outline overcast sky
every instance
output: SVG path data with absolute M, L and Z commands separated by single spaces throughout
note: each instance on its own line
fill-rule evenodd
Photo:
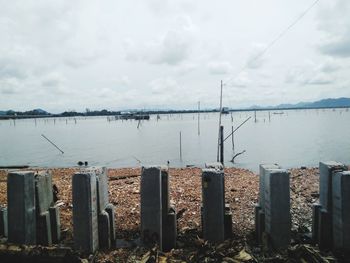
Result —
M 259 59 L 253 60 L 274 39 L 312 4 L 315 0 L 169 0 L 104 0 L 88 1 L 34 0 L 16 1 L 0 0 L 0 109 L 26 110 L 36 108 L 42 108 L 52 112 L 70 110 L 101 109 L 105 108 L 113 110 L 132 108 L 195 108 L 199 100 L 203 108 L 215 107 L 219 104 L 220 80 L 225 80 L 223 105 L 235 108 L 253 105 L 271 105 L 316 100 L 329 97 L 350 96 L 350 0 L 320 0 L 315 7 Z

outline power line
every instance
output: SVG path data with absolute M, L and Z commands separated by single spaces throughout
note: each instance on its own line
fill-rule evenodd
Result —
M 276 36 L 263 50 L 254 57 L 253 58 L 250 62 L 254 62 L 260 58 L 277 42 L 293 27 L 317 4 L 320 0 L 316 0 L 303 12 L 289 25 Z M 247 68 L 248 64 L 247 62 L 238 72 L 235 76 L 236 77 L 243 71 Z M 231 80 L 235 78 L 232 77 L 231 78 L 227 78 L 229 79 L 225 82 L 227 83 Z

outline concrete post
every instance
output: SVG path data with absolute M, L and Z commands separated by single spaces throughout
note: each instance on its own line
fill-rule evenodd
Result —
M 290 174 L 287 170 L 279 169 L 274 169 L 272 170 L 268 170 L 265 175 L 265 180 L 264 186 L 265 190 L 264 197 L 265 202 L 264 206 L 265 218 L 265 230 L 268 235 L 271 242 L 271 246 L 276 249 L 285 249 L 289 246 L 291 237 L 291 226 L 290 203 L 290 185 L 289 178 Z
M 320 249 L 325 250 L 331 249 L 333 244 L 332 217 L 332 211 L 333 207 L 332 200 L 332 191 L 333 175 L 335 172 L 347 170 L 347 167 L 340 163 L 332 161 L 327 162 L 320 162 L 319 165 L 320 181 L 319 186 L 320 200 L 320 204 L 319 213 L 315 213 L 314 215 L 320 218 L 313 218 L 313 222 L 318 223 L 318 227 L 313 226 L 313 231 L 312 236 L 318 237 L 318 241 Z
M 88 253 L 94 253 L 99 247 L 97 211 L 97 203 L 96 174 L 92 172 L 86 172 L 82 171 L 73 175 L 72 183 L 73 187 L 73 191 L 72 195 L 73 199 L 73 227 L 74 243 L 76 250 Z
M 36 227 L 37 244 L 49 246 L 52 245 L 52 232 L 55 228 L 55 226 L 51 226 L 51 222 L 49 210 L 53 203 L 52 178 L 51 173 L 45 171 L 39 172 L 35 174 L 35 185 L 36 207 L 36 213 L 37 229 Z
M 18 171 L 16 172 L 9 172 L 7 180 L 7 189 L 8 211 L 8 241 L 12 243 L 31 245 L 36 245 L 36 222 L 35 199 L 35 191 L 34 172 L 22 171 Z
M 7 218 L 8 220 L 7 208 L 5 207 L 0 207 L 0 237 L 7 237 L 8 235 L 8 223 Z
M 256 238 L 259 245 L 262 245 L 263 237 L 263 233 L 265 230 L 265 217 L 264 213 L 265 205 L 265 176 L 268 170 L 279 169 L 281 167 L 276 164 L 261 164 L 259 167 L 259 199 L 258 203 L 255 207 L 255 228 Z
M 264 210 L 264 205 L 265 199 L 264 197 L 265 193 L 265 189 L 264 185 L 265 181 L 265 174 L 266 174 L 268 170 L 278 169 L 282 168 L 279 165 L 275 164 L 260 164 L 259 167 L 259 203 L 260 207 Z
M 225 212 L 224 187 L 224 173 L 222 170 L 210 169 L 202 169 L 202 191 L 203 213 L 203 235 L 204 239 L 214 243 L 220 243 L 224 241 L 225 237 L 225 224 L 224 220 Z
M 346 253 L 350 253 L 350 197 L 350 171 L 345 171 L 343 172 L 338 172 L 334 174 L 333 179 L 332 190 L 333 196 L 332 200 L 333 204 L 333 239 L 333 245 L 334 249 L 339 250 Z
M 161 167 L 157 166 L 151 166 L 149 167 L 143 167 L 141 177 L 141 238 L 143 243 L 147 245 L 159 244 L 161 250 L 162 249 L 161 245 L 162 235 L 162 196 L 161 187 L 162 183 L 161 178 Z
M 314 203 L 312 207 L 312 240 L 314 244 L 317 244 L 319 241 L 319 217 L 320 211 L 322 208 L 322 206 L 318 203 Z
M 165 166 L 152 166 L 148 167 L 143 167 L 141 177 L 141 237 L 144 244 L 148 245 L 159 244 L 160 250 L 163 251 L 168 251 L 175 247 L 177 234 L 176 213 L 175 208 L 171 207 L 169 193 L 170 192 L 169 183 L 168 168 Z
M 100 239 L 99 246 L 102 248 L 109 248 L 114 245 L 116 240 L 115 235 L 115 225 L 114 210 L 114 206 L 109 203 L 108 185 L 108 181 L 107 170 L 105 167 L 92 167 L 87 170 L 96 174 L 97 183 L 98 209 L 98 214 L 99 236 L 99 241 Z
M 319 191 L 320 195 L 320 203 L 323 209 L 326 209 L 330 214 L 332 211 L 332 178 L 333 172 L 338 171 L 342 171 L 347 170 L 347 167 L 340 163 L 338 162 L 330 161 L 328 162 L 320 162 L 319 165 L 320 181 L 319 185 L 320 187 Z

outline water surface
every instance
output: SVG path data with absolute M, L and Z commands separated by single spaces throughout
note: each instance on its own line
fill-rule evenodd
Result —
M 11 120 L 0 120 L 0 166 L 9 165 L 25 165 L 49 167 L 60 167 L 75 166 L 78 161 L 88 161 L 90 165 L 105 165 L 109 167 L 129 167 L 152 164 L 166 164 L 169 160 L 170 166 L 179 167 L 190 165 L 203 166 L 205 162 L 212 162 L 217 160 L 218 113 L 200 113 L 200 135 L 198 135 L 198 114 L 187 114 L 161 115 L 161 119 L 157 121 L 156 115 L 152 115 L 150 121 L 143 121 L 137 129 L 138 121 L 107 121 L 107 117 L 39 119 Z M 257 171 L 259 163 L 278 163 L 284 167 L 317 166 L 319 161 L 334 160 L 350 164 L 350 112 L 346 109 L 326 110 L 297 110 L 283 111 L 283 114 L 276 114 L 266 111 L 257 112 L 257 119 L 255 123 L 254 112 L 236 112 L 222 116 L 222 122 L 225 127 L 225 135 L 229 134 L 232 126 L 236 127 L 248 117 L 253 117 L 236 132 L 234 137 L 235 147 L 235 153 L 247 150 L 244 154 L 237 157 L 233 165 L 230 161 L 233 155 L 232 142 L 230 137 L 225 143 L 225 165 L 247 168 Z M 40 135 L 45 135 L 63 150 L 63 155 Z M 180 150 L 179 135 L 180 131 L 182 136 L 182 158 L 180 158 Z

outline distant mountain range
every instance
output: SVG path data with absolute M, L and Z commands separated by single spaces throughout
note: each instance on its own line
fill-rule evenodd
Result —
M 327 108 L 346 107 L 350 107 L 350 98 L 346 98 L 342 97 L 344 98 L 328 98 L 313 102 L 301 102 L 294 104 L 280 104 L 276 106 L 268 106 L 264 107 L 260 106 L 252 106 L 248 108 L 251 109 L 283 109 L 312 108 Z
M 294 104 L 280 104 L 276 106 L 266 106 L 266 107 L 255 105 L 247 108 L 237 109 L 231 109 L 234 110 L 252 110 L 275 109 L 296 109 L 303 108 L 301 109 L 308 108 L 327 108 L 346 107 L 350 107 L 350 98 L 346 98 L 342 97 L 343 98 L 328 98 L 313 102 L 301 102 Z M 89 112 L 89 114 L 85 113 L 71 112 L 64 112 L 60 114 L 56 114 L 56 116 L 76 116 L 85 115 L 89 116 L 108 115 L 114 115 L 118 113 L 118 112 L 103 110 L 101 111 L 95 111 Z M 4 111 L 0 111 L 0 116 L 3 115 L 50 115 L 50 113 L 44 110 L 40 109 L 34 109 L 34 110 L 23 112 L 18 112 L 11 110 Z M 172 110 L 144 110 L 143 113 L 162 113 L 173 112 Z M 197 110 L 178 110 L 177 113 L 184 112 L 194 112 Z M 203 111 L 209 112 L 214 111 L 218 111 L 218 109 L 208 109 Z

